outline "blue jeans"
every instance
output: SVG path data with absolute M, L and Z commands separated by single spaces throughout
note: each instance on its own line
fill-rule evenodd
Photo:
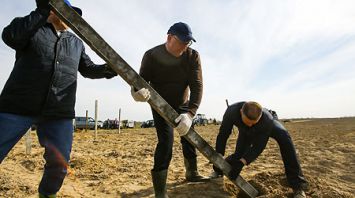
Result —
M 46 195 L 56 194 L 61 187 L 67 172 L 67 166 L 70 158 L 73 136 L 73 128 L 72 119 L 50 119 L 5 113 L 0 113 L 0 164 L 9 152 L 33 124 L 37 124 L 37 135 L 41 146 L 45 148 L 45 152 L 43 156 L 46 161 L 44 169 L 44 173 L 38 189 L 41 194 Z

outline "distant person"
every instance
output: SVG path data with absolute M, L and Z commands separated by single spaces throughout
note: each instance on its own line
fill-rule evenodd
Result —
M 113 126 L 115 126 L 112 128 L 117 129 L 118 129 L 119 125 L 119 122 L 117 118 L 115 118 Z
M 202 73 L 199 52 L 189 47 L 195 40 L 192 35 L 190 27 L 185 23 L 180 22 L 172 25 L 168 31 L 167 39 L 165 43 L 157 46 L 147 51 L 143 58 L 140 70 L 140 74 L 180 115 L 176 121 L 179 123 L 176 129 L 181 134 L 186 134 L 192 125 L 192 119 L 195 115 L 201 101 L 203 88 Z M 173 129 L 156 111 L 152 109 L 153 116 L 158 138 L 158 142 L 154 156 L 154 166 L 151 172 L 156 197 L 168 197 L 166 193 L 166 183 L 168 168 L 172 157 L 173 139 L 174 138 Z M 209 180 L 209 179 L 198 174 L 197 168 L 196 151 L 195 147 L 182 136 L 181 141 L 183 152 L 186 171 L 186 180 L 190 182 L 197 182 Z M 148 90 L 142 90 L 137 91 L 132 89 L 132 95 L 136 101 L 147 101 L 149 98 Z
M 234 124 L 238 129 L 239 133 L 236 145 L 235 152 L 227 157 L 226 161 L 233 167 L 229 175 L 232 179 L 236 179 L 245 165 L 249 165 L 263 152 L 270 137 L 276 140 L 279 146 L 288 182 L 294 191 L 294 198 L 301 198 L 306 197 L 304 190 L 308 185 L 308 183 L 305 179 L 298 159 L 296 153 L 294 145 L 288 132 L 287 131 L 277 118 L 276 112 L 262 108 L 261 105 L 256 102 L 239 102 L 228 107 L 223 117 L 223 119 L 216 142 L 216 151 L 224 156 L 225 152 L 226 143 L 231 133 Z M 223 174 L 217 167 L 213 166 L 215 172 L 212 174 L 217 177 Z
M 78 71 L 85 77 L 94 79 L 101 78 L 111 78 L 118 75 L 106 65 L 95 65 L 85 52 L 83 42 L 72 33 L 68 31 L 68 26 L 53 13 L 47 0 L 36 0 L 37 9 L 33 11 L 27 16 L 15 18 L 2 32 L 2 38 L 5 43 L 16 51 L 16 60 L 12 71 L 0 95 L 0 162 L 2 162 L 8 153 L 33 124 L 37 124 L 37 133 L 40 144 L 45 148 L 44 158 L 46 162 L 43 176 L 38 189 L 40 197 L 55 197 L 60 188 L 67 173 L 67 168 L 72 147 L 73 135 L 73 119 L 75 115 L 74 109 L 76 93 Z M 78 8 L 71 6 L 80 16 L 82 11 Z M 70 6 L 69 1 L 65 0 L 66 4 Z

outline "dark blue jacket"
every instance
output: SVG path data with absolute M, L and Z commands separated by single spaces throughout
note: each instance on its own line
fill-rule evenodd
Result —
M 244 124 L 242 120 L 240 110 L 245 102 L 240 102 L 232 105 L 228 107 L 223 117 L 219 133 L 217 137 L 216 144 L 216 151 L 224 156 L 225 152 L 226 143 L 231 133 L 233 126 L 237 127 L 239 132 L 236 147 L 236 153 L 239 158 L 244 158 L 247 162 L 248 165 L 257 158 L 262 152 L 264 150 L 269 139 L 269 137 L 273 137 L 273 131 L 272 130 L 275 124 L 274 121 L 275 117 L 270 113 L 268 109 L 263 108 L 262 115 L 258 123 L 250 127 Z
M 2 36 L 3 41 L 10 47 L 16 50 L 16 59 L 14 67 L 4 87 L 0 96 L 0 112 L 12 113 L 22 115 L 61 118 L 72 118 L 76 115 L 74 110 L 77 84 L 77 70 L 85 77 L 94 79 L 99 78 L 110 78 L 116 75 L 107 65 L 95 65 L 85 52 L 83 42 L 72 33 L 68 31 L 63 32 L 59 37 L 52 25 L 47 23 L 48 15 L 43 14 L 37 10 L 24 17 L 15 18 L 3 31 Z

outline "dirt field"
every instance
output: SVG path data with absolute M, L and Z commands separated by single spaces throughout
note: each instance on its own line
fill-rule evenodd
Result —
M 154 197 L 151 181 L 150 171 L 153 163 L 153 154 L 156 142 L 155 129 L 128 129 L 119 134 L 115 131 L 99 131 L 98 140 L 94 142 L 94 131 L 76 131 L 75 136 L 69 174 L 60 192 L 58 197 Z M 305 175 L 310 183 L 310 187 L 306 194 L 310 197 L 355 197 L 355 118 L 346 118 L 342 119 L 320 119 L 301 122 L 288 122 L 284 124 L 290 132 L 297 149 Z M 42 158 L 43 150 L 38 144 L 35 132 L 32 132 L 33 143 L 31 155 L 26 157 L 24 139 L 19 142 L 0 166 L 0 197 L 37 197 L 37 188 L 43 169 L 44 162 Z M 260 192 L 262 197 L 291 197 L 291 189 L 287 187 L 283 170 L 283 166 L 276 141 L 270 139 L 267 148 L 254 163 L 243 169 L 241 175 L 255 186 Z M 238 192 L 237 188 L 221 178 L 208 183 L 189 184 L 184 181 L 184 171 L 182 151 L 178 136 L 176 136 L 173 157 L 168 174 L 168 192 L 170 197 L 211 197 L 215 198 L 222 197 L 246 197 Z M 197 131 L 211 144 L 214 145 L 219 126 L 196 127 Z M 211 165 L 200 153 L 198 158 L 200 174 L 208 175 L 211 171 Z M 232 134 L 228 144 L 227 154 L 234 150 L 236 135 Z

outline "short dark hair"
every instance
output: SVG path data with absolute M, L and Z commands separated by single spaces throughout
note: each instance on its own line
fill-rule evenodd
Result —
M 244 103 L 242 107 L 242 111 L 245 116 L 249 119 L 252 120 L 256 120 L 261 116 L 262 112 L 262 106 L 258 103 L 253 101 L 249 101 L 249 102 Z

